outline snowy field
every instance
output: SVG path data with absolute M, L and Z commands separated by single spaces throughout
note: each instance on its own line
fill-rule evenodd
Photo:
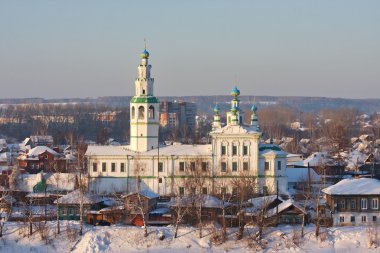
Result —
M 264 240 L 261 241 L 261 245 L 254 244 L 252 239 L 247 235 L 240 241 L 235 240 L 235 230 L 228 229 L 228 241 L 220 245 L 216 245 L 210 242 L 211 235 L 214 230 L 210 227 L 204 229 L 204 238 L 198 239 L 198 230 L 191 227 L 180 227 L 177 240 L 173 238 L 173 227 L 148 227 L 149 234 L 147 238 L 143 238 L 143 229 L 138 227 L 113 226 L 107 227 L 101 227 L 85 226 L 83 238 L 76 240 L 74 230 L 79 228 L 78 223 L 62 223 L 62 234 L 54 236 L 55 223 L 51 222 L 47 225 L 50 227 L 48 243 L 41 239 L 41 233 L 35 233 L 30 237 L 26 236 L 28 229 L 17 223 L 7 223 L 6 231 L 0 242 L 0 252 L 22 253 L 27 252 L 75 252 L 79 253 L 88 252 L 154 252 L 158 253 L 165 252 L 262 252 L 320 252 L 324 253 L 335 252 L 353 253 L 362 252 L 380 252 L 380 248 L 369 248 L 367 227 L 346 227 L 323 229 L 323 241 L 317 240 L 314 235 L 314 227 L 307 227 L 305 237 L 301 239 L 298 235 L 294 237 L 294 231 L 301 229 L 297 227 L 285 226 L 274 228 L 269 228 L 265 230 Z M 165 234 L 165 239 L 161 241 L 158 236 Z M 250 228 L 245 232 L 253 232 L 255 228 Z

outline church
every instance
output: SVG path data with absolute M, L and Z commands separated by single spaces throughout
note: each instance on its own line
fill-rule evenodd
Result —
M 151 76 L 151 66 L 149 62 L 149 53 L 146 49 L 140 54 L 141 61 L 137 69 L 137 77 L 135 81 L 135 95 L 130 102 L 130 145 L 124 146 L 102 146 L 90 145 L 86 152 L 89 180 L 89 190 L 96 193 L 105 194 L 133 192 L 139 190 L 150 190 L 162 196 L 185 195 L 191 191 L 195 191 L 205 194 L 233 194 L 239 184 L 240 180 L 250 180 L 257 193 L 268 194 L 278 192 L 287 194 L 286 153 L 276 145 L 262 143 L 257 111 L 257 107 L 253 105 L 251 109 L 252 113 L 250 124 L 243 124 L 244 114 L 239 106 L 239 98 L 240 92 L 236 86 L 231 91 L 232 98 L 230 110 L 226 114 L 226 123 L 222 124 L 219 106 L 215 105 L 212 127 L 210 134 L 211 144 L 193 145 L 174 143 L 170 145 L 159 144 L 159 101 L 154 95 L 154 80 Z

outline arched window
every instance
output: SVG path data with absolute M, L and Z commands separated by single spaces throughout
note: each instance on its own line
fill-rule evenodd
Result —
M 144 116 L 145 110 L 143 106 L 140 106 L 138 109 L 138 119 L 144 119 Z
M 148 116 L 150 119 L 154 119 L 155 117 L 154 107 L 151 105 L 149 108 L 148 112 Z
M 135 117 L 135 108 L 136 107 L 132 106 L 131 113 L 131 118 L 134 119 Z

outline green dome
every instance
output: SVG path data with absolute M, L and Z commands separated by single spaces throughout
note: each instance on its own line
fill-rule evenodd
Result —
M 148 59 L 149 57 L 149 53 L 146 49 L 140 54 L 140 58 L 143 59 Z
M 256 112 L 257 110 L 257 106 L 256 105 L 252 105 L 251 110 L 251 111 Z
M 220 110 L 219 106 L 217 105 L 216 104 L 213 110 L 215 113 L 218 113 Z
M 234 96 L 235 96 L 235 97 L 240 95 L 240 91 L 238 90 L 236 86 L 231 90 L 231 95 Z

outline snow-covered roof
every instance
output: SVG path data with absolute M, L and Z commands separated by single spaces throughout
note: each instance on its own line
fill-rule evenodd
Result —
M 53 202 L 56 203 L 58 202 L 60 204 L 80 204 L 82 201 L 81 194 L 79 190 L 76 190 L 60 198 Z M 89 193 L 84 193 L 83 196 L 83 204 L 94 204 L 99 203 L 103 201 L 103 198 L 99 196 Z
M 148 156 L 157 155 L 159 149 L 155 149 L 144 152 L 138 153 L 130 150 L 128 146 L 95 146 L 89 145 L 85 155 L 89 156 L 93 155 L 104 156 L 128 156 L 126 155 L 134 156 L 132 155 Z M 163 146 L 159 148 L 160 155 L 190 155 L 188 156 L 197 155 L 195 156 L 202 155 L 211 155 L 211 144 L 201 145 L 188 145 L 182 144 L 180 145 L 175 145 Z
M 321 191 L 325 193 L 325 194 L 332 195 L 380 195 L 380 181 L 376 179 L 368 178 L 361 178 L 357 179 L 346 179 L 342 180 L 336 184 L 326 188 Z
M 308 172 L 308 168 L 304 167 L 300 167 L 302 168 L 288 168 L 286 169 L 286 173 L 288 177 L 288 182 L 292 183 L 293 182 L 301 182 L 307 180 L 309 176 Z M 310 177 L 312 182 L 320 181 L 320 176 L 315 172 L 313 168 L 310 168 Z
M 39 136 L 35 135 L 37 136 L 30 136 L 30 140 L 31 139 L 33 143 L 43 142 L 46 143 L 53 143 L 53 137 L 49 135 L 37 135 Z
M 158 198 L 159 198 L 159 195 L 153 192 L 154 191 L 146 190 L 142 190 L 140 191 L 140 195 L 141 195 L 149 199 Z M 133 193 L 129 193 L 121 196 L 121 198 L 125 198 L 135 194 L 137 194 L 137 192 L 131 192 Z
M 238 125 L 227 125 L 225 126 L 217 129 L 211 132 L 210 134 L 229 134 L 233 135 L 238 134 L 250 134 L 261 135 L 261 132 L 257 131 L 257 127 L 252 126 Z
M 29 157 L 36 157 L 41 154 L 45 152 L 47 152 L 55 156 L 59 156 L 61 155 L 52 149 L 46 146 L 38 146 L 30 150 L 29 151 L 27 154 Z
M 219 208 L 231 206 L 232 204 L 226 201 L 224 201 L 214 196 L 210 195 L 201 195 L 202 207 L 209 208 Z M 194 197 L 188 196 L 190 197 L 180 197 L 172 198 L 170 202 L 170 206 L 175 206 L 180 205 L 185 206 L 192 205 L 193 203 Z M 200 196 L 196 196 L 195 198 L 197 198 Z
M 278 205 L 278 213 L 280 213 L 290 207 L 293 206 L 298 209 L 305 214 L 306 214 L 302 207 L 301 207 L 291 199 L 287 199 L 289 200 L 284 201 Z M 267 217 L 271 217 L 277 214 L 277 207 L 271 208 L 273 209 L 268 210 L 266 215 Z

